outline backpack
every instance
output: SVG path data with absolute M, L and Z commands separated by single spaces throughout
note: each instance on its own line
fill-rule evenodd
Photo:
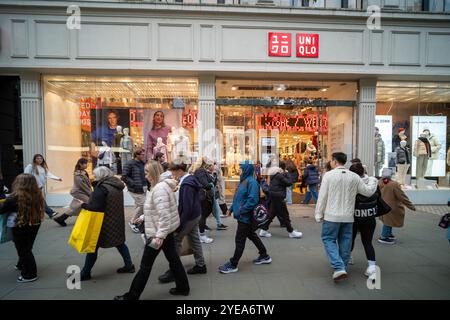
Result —
M 449 228 L 450 224 L 450 213 L 448 213 L 443 216 L 442 217 L 439 224 L 439 227 L 446 229 Z

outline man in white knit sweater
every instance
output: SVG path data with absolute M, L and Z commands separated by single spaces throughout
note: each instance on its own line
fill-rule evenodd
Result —
M 346 268 L 351 254 L 352 232 L 352 225 L 354 221 L 355 202 L 357 193 L 369 197 L 376 191 L 377 185 L 377 178 L 370 177 L 367 185 L 357 174 L 346 169 L 344 166 L 347 160 L 347 156 L 342 152 L 332 153 L 331 167 L 334 169 L 325 174 L 322 181 L 315 213 L 315 218 L 317 222 L 323 221 L 322 232 L 322 238 L 327 256 L 334 270 L 333 277 L 335 281 L 341 280 L 347 278 Z

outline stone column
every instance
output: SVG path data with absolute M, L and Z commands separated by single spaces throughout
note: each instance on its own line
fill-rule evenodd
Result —
M 42 101 L 40 75 L 38 74 L 28 74 L 20 76 L 21 104 L 22 132 L 23 138 L 23 154 L 24 166 L 25 166 L 32 162 L 33 155 L 37 153 L 45 155 L 44 140 L 44 129 L 43 106 Z
M 215 92 L 215 75 L 207 75 L 205 76 L 200 76 L 199 81 L 198 111 L 198 132 L 199 156 L 205 156 L 219 160 L 220 155 L 220 151 L 217 147 L 216 140 L 218 138 L 216 132 L 216 124 L 215 117 L 216 119 Z
M 369 175 L 373 175 L 374 171 L 374 159 L 375 155 L 374 138 L 375 117 L 376 111 L 376 79 L 361 79 L 359 83 L 358 108 L 357 113 L 357 157 L 361 159 L 362 163 L 366 165 Z

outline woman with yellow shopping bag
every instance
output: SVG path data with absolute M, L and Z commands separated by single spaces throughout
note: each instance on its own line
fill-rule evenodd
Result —
M 154 262 L 161 250 L 163 251 L 166 258 L 174 275 L 176 286 L 175 288 L 170 289 L 169 293 L 173 295 L 182 295 L 187 296 L 190 290 L 187 276 L 176 249 L 174 234 L 180 224 L 180 219 L 178 211 L 177 203 L 174 191 L 177 185 L 177 181 L 160 175 L 164 172 L 162 167 L 157 161 L 149 161 L 145 167 L 146 178 L 150 182 L 151 188 L 147 194 L 144 206 L 144 213 L 145 233 L 147 240 L 142 259 L 140 269 L 134 279 L 128 292 L 121 296 L 116 296 L 114 300 L 137 300 L 144 290 L 151 272 Z
M 40 225 L 44 218 L 44 199 L 36 180 L 32 174 L 20 174 L 14 181 L 12 187 L 12 193 L 6 200 L 0 208 L 0 214 L 4 215 L 9 213 L 8 222 L 8 227 L 12 228 L 13 239 L 19 258 L 18 262 L 16 266 L 16 270 L 20 270 L 21 274 L 17 279 L 18 283 L 31 282 L 37 280 L 37 268 L 35 259 L 32 250 Z
M 123 259 L 125 266 L 117 270 L 117 273 L 135 273 L 135 268 L 132 262 L 128 247 L 125 243 L 125 224 L 123 192 L 124 185 L 119 179 L 115 177 L 112 171 L 106 167 L 98 167 L 93 172 L 95 179 L 93 183 L 94 189 L 88 203 L 82 204 L 82 209 L 97 212 L 103 212 L 104 216 L 102 225 L 95 252 L 87 254 L 84 267 L 81 272 L 81 281 L 87 280 L 91 279 L 91 271 L 97 259 L 98 252 L 98 248 L 109 248 L 116 247 Z

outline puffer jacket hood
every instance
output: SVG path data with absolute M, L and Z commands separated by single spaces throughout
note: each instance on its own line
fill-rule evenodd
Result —
M 111 177 L 106 177 L 101 179 L 97 181 L 96 185 L 97 187 L 101 185 L 108 185 L 113 187 L 119 190 L 123 190 L 125 187 L 124 183 L 120 180 L 117 178 L 113 176 L 109 176 Z
M 248 178 L 253 176 L 254 172 L 254 165 L 247 161 L 241 163 L 240 166 L 242 170 L 242 175 L 241 173 L 240 180 L 241 182 L 247 179 Z
M 163 182 L 163 181 L 168 184 L 171 189 L 175 192 L 177 188 L 178 182 L 175 180 L 170 176 L 166 175 L 163 172 L 160 177 L 159 182 Z

